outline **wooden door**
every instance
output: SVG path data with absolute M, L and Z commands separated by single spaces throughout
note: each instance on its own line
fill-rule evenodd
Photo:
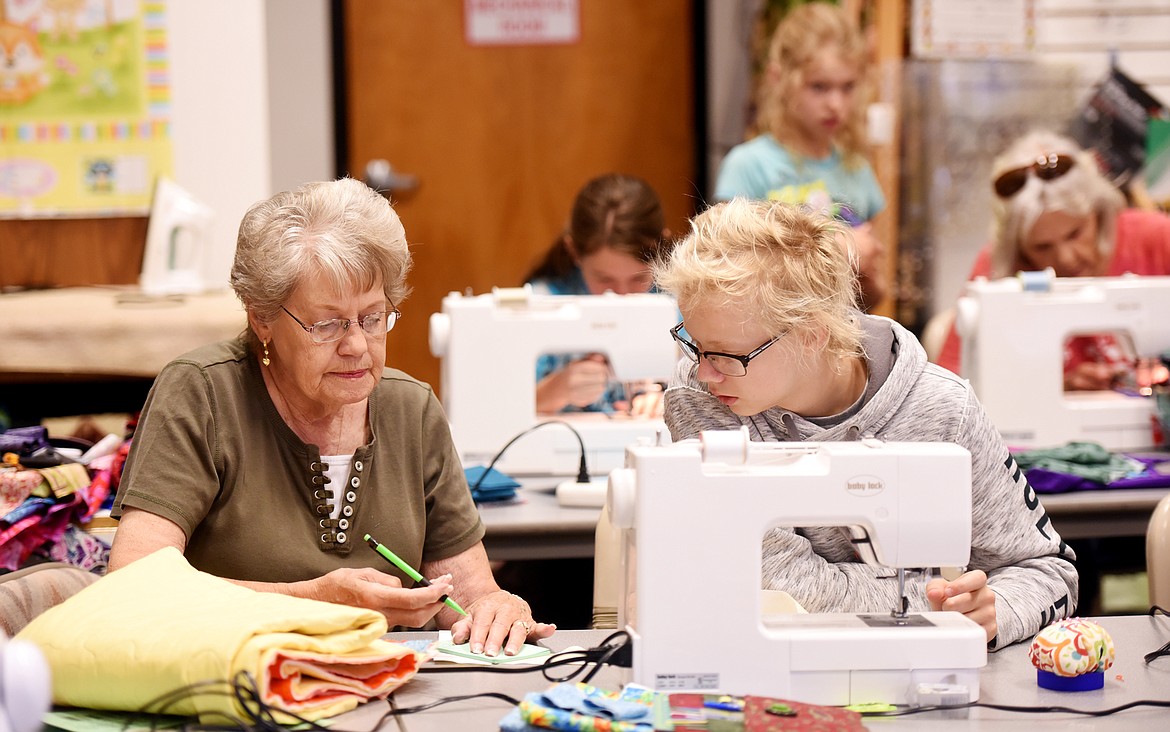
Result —
M 427 340 L 429 315 L 440 310 L 442 297 L 452 291 L 489 292 L 492 286 L 518 286 L 537 258 L 562 231 L 575 193 L 588 178 L 611 171 L 645 177 L 661 196 L 671 230 L 682 231 L 702 192 L 695 186 L 696 155 L 692 0 L 580 0 L 580 41 L 565 45 L 470 46 L 464 37 L 464 3 L 453 0 L 347 0 L 342 4 L 348 171 L 359 178 L 370 159 L 387 159 L 397 173 L 418 176 L 418 190 L 391 198 L 404 223 L 414 256 L 413 294 L 401 308 L 404 317 L 390 337 L 388 363 L 438 387 L 438 360 L 431 356 Z M 485 354 L 485 386 L 490 384 L 491 354 Z

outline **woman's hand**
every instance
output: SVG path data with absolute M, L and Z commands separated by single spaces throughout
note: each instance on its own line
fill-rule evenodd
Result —
M 972 570 L 949 582 L 941 578 L 931 580 L 926 586 L 926 595 L 932 609 L 936 611 L 955 611 L 963 614 L 978 624 L 985 630 L 988 642 L 995 638 L 997 631 L 995 600 L 995 594 L 987 585 L 987 576 L 982 570 Z
M 496 657 L 502 649 L 505 655 L 515 655 L 528 639 L 537 640 L 551 636 L 557 630 L 555 625 L 534 622 L 529 605 L 520 597 L 503 590 L 499 590 L 482 596 L 466 608 L 469 615 L 451 625 L 452 643 L 459 644 L 469 641 L 472 652 Z
M 291 594 L 334 603 L 376 610 L 385 616 L 390 626 L 422 627 L 445 606 L 440 598 L 452 592 L 451 574 L 431 580 L 431 585 L 405 589 L 397 577 L 371 568 L 341 568 L 315 579 L 288 585 Z
M 1064 391 L 1108 390 L 1113 387 L 1117 374 L 1116 367 L 1106 363 L 1085 361 L 1077 364 L 1064 372 Z
M 568 405 L 584 408 L 590 406 L 603 396 L 608 386 L 610 375 L 610 366 L 603 354 L 590 354 L 589 356 L 573 361 L 542 379 L 536 386 L 537 412 L 542 413 L 556 413 Z
M 651 419 L 661 419 L 664 411 L 664 392 L 660 384 L 653 383 L 647 386 L 645 390 L 635 394 L 632 400 L 629 412 L 631 417 Z

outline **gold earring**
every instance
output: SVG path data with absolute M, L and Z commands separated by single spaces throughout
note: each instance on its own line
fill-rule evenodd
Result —
M 263 353 L 262 364 L 266 367 L 270 365 L 269 351 L 268 350 L 267 341 L 263 341 Z

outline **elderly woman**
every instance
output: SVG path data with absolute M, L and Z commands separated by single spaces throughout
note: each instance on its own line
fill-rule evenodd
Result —
M 1039 271 L 1050 267 L 1061 277 L 1115 276 L 1127 273 L 1142 275 L 1170 275 L 1170 217 L 1160 213 L 1126 208 L 1123 196 L 1101 173 L 1092 155 L 1067 138 L 1048 131 L 1035 131 L 1022 137 L 992 163 L 995 220 L 993 240 L 979 254 L 969 277 L 1002 278 L 1023 271 Z M 1118 371 L 1130 357 L 1110 335 L 1078 337 L 1066 347 L 1065 388 L 1070 390 L 1109 389 Z M 960 339 L 952 326 L 937 363 L 958 374 L 961 360 Z
M 481 540 L 485 531 L 471 497 L 440 406 L 429 386 L 385 366 L 388 333 L 398 319 L 411 261 L 402 223 L 384 198 L 355 179 L 307 184 L 254 205 L 242 219 L 230 282 L 247 312 L 248 328 L 239 339 L 207 346 L 178 358 L 161 371 L 147 400 L 117 496 L 113 515 L 121 517 L 110 560 L 111 571 L 163 547 L 178 547 L 194 567 L 252 588 L 379 610 L 392 625 L 419 627 L 434 619 L 477 652 L 514 654 L 526 639 L 551 636 L 554 626 L 534 622 L 527 603 L 495 585 Z M 368 532 L 432 581 L 430 586 L 409 587 L 409 579 L 361 541 Z M 463 618 L 441 601 L 447 594 L 470 613 Z
M 739 198 L 714 206 L 694 219 L 692 230 L 654 270 L 659 288 L 676 296 L 684 320 L 671 331 L 685 354 L 665 398 L 665 420 L 675 441 L 695 437 L 703 430 L 746 429 L 755 441 L 846 441 L 871 437 L 888 441 L 954 442 L 971 452 L 972 484 L 971 567 L 951 580 L 916 578 L 908 586 L 910 609 L 960 611 L 982 627 L 993 649 L 1033 636 L 1048 621 L 1069 615 L 1076 606 L 1078 587 L 1073 555 L 1053 529 L 1040 503 L 1024 484 L 1000 436 L 966 382 L 930 363 L 913 335 L 894 321 L 860 313 L 856 308 L 857 284 L 851 258 L 839 244 L 840 225 L 823 216 L 778 202 L 751 202 Z M 892 573 L 861 562 L 849 531 L 838 526 L 774 529 L 763 538 L 763 588 L 785 591 L 810 612 L 878 612 L 894 607 L 900 596 Z

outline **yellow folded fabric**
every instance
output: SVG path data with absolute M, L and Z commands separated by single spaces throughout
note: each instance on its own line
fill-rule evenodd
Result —
M 40 469 L 39 471 L 55 497 L 59 499 L 64 498 L 89 485 L 91 481 L 87 468 L 79 463 L 65 463 L 61 465 Z
M 375 611 L 252 590 L 192 568 L 178 550 L 167 547 L 110 574 L 35 619 L 16 636 L 40 646 L 51 668 L 55 703 L 88 708 L 137 711 L 156 698 L 202 682 L 232 680 L 241 670 L 252 674 L 263 701 L 275 708 L 313 720 L 349 711 L 365 700 L 385 697 L 414 675 L 424 657 L 406 646 L 381 640 L 387 629 L 385 617 Z M 224 684 L 216 692 L 187 697 L 165 711 L 172 714 L 199 715 L 205 723 L 222 723 L 225 714 L 238 718 L 246 716 Z M 282 724 L 294 721 L 286 714 L 277 714 Z

